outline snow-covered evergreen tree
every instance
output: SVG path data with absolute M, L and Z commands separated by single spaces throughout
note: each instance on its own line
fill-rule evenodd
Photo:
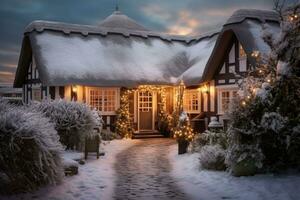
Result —
M 258 64 L 254 70 L 250 72 L 250 76 L 243 80 L 239 98 L 234 109 L 231 114 L 232 120 L 231 128 L 229 130 L 229 148 L 227 156 L 227 163 L 232 170 L 239 168 L 241 163 L 256 171 L 261 170 L 276 170 L 288 167 L 300 167 L 300 106 L 300 52 L 299 48 L 300 41 L 299 37 L 300 33 L 300 3 L 294 6 L 287 8 L 284 12 L 280 13 L 281 17 L 281 32 L 279 37 L 275 38 L 266 31 L 264 35 L 265 41 L 271 46 L 271 52 L 267 58 L 259 57 L 255 54 L 258 59 Z

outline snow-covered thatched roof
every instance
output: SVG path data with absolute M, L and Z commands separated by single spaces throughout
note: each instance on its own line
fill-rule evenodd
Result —
M 62 23 L 58 22 L 36 21 L 28 25 L 25 30 L 22 48 L 14 85 L 16 87 L 21 87 L 25 80 L 26 73 L 33 54 L 35 62 L 40 73 L 41 82 L 46 86 L 54 86 L 76 84 L 95 86 L 117 86 L 134 87 L 141 84 L 149 84 L 170 85 L 177 84 L 182 78 L 187 86 L 200 84 L 205 66 L 207 71 L 211 70 L 212 53 L 217 51 L 215 45 L 219 33 L 214 32 L 198 36 L 177 36 L 151 31 L 119 12 L 115 12 L 97 26 L 92 26 Z M 233 30 L 245 43 L 245 48 L 248 53 L 259 45 L 259 49 L 267 48 L 261 41 L 260 30 L 262 26 L 262 21 L 267 22 L 269 17 L 262 18 L 264 11 L 259 15 L 251 15 L 249 10 L 236 12 L 223 27 L 222 33 L 218 40 L 218 46 L 220 46 L 220 38 L 228 30 Z
M 97 26 L 88 26 L 55 22 L 37 21 L 30 24 L 25 30 L 22 53 L 26 55 L 25 48 L 32 51 L 43 85 L 55 86 L 62 85 L 78 84 L 96 86 L 120 86 L 133 87 L 143 84 L 172 85 L 183 79 L 187 85 L 195 85 L 199 84 L 204 68 L 215 43 L 217 33 L 210 33 L 206 35 L 195 37 L 172 36 L 167 34 L 150 31 L 143 27 L 133 20 L 119 12 L 115 12 Z M 26 66 L 26 56 L 21 54 L 20 61 L 15 80 L 15 86 L 21 86 Z
M 248 60 L 249 60 L 251 64 L 255 65 L 255 59 L 251 57 L 251 53 L 258 51 L 262 55 L 268 55 L 270 52 L 270 48 L 268 44 L 264 41 L 264 36 L 265 32 L 271 33 L 275 39 L 280 32 L 279 15 L 275 11 L 263 10 L 245 9 L 241 9 L 233 13 L 233 14 L 224 25 L 223 28 L 219 34 L 217 39 L 216 44 L 210 57 L 202 76 L 202 82 L 208 81 L 212 79 L 217 69 L 222 63 L 223 56 L 228 49 L 229 45 L 232 40 L 234 36 L 238 39 L 248 56 Z

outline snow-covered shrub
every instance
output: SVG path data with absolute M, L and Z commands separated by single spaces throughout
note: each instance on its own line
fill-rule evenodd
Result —
M 39 113 L 30 111 L 22 107 L 16 107 L 0 102 L 0 174 L 2 174 L 6 182 L 1 184 L 1 192 L 7 193 L 28 191 L 33 190 L 43 185 L 50 184 L 56 184 L 63 178 L 63 168 L 61 158 L 62 147 L 59 142 L 59 138 L 53 124 L 49 121 L 50 120 Z
M 93 136 L 93 130 L 97 123 L 99 123 L 95 117 L 95 113 L 92 112 L 88 105 L 81 103 L 72 101 L 60 100 L 56 100 L 52 101 L 48 100 L 45 100 L 40 103 L 31 105 L 34 109 L 41 112 L 45 114 L 46 118 L 47 117 L 51 119 L 49 120 L 55 124 L 55 128 L 59 134 L 61 143 L 66 146 L 66 149 L 72 149 L 76 148 L 78 150 L 82 148 L 85 137 Z
M 206 145 L 202 148 L 201 149 L 199 156 L 200 162 L 202 167 L 206 169 L 217 170 L 224 170 L 226 169 L 225 160 L 225 150 L 220 145 L 216 144 L 217 145 Z
M 100 114 L 97 110 L 98 109 L 93 108 L 95 109 L 91 109 L 93 110 L 91 111 L 93 116 L 95 120 L 95 125 L 98 129 L 99 127 L 100 132 L 102 131 L 104 122 L 101 115 Z
M 200 152 L 203 147 L 208 144 L 209 144 L 209 138 L 207 133 L 205 132 L 203 133 L 199 133 L 195 134 L 194 139 L 190 142 L 189 147 L 189 151 L 193 153 L 198 152 Z
M 264 156 L 261 150 L 258 145 L 248 144 L 250 145 L 244 144 L 232 144 L 227 150 L 225 163 L 229 168 L 231 173 L 235 176 L 250 176 L 255 174 L 262 169 Z
M 108 141 L 110 141 L 116 139 L 121 139 L 121 136 L 116 133 L 106 129 L 103 129 L 101 132 L 101 140 Z
M 227 145 L 227 137 L 226 133 L 222 130 L 217 130 L 213 131 L 207 130 L 202 133 L 198 134 L 195 134 L 195 136 L 189 147 L 191 152 L 200 152 L 201 148 L 206 145 L 217 145 L 215 144 L 221 145 L 222 149 L 226 149 Z
M 261 120 L 261 127 L 268 131 L 268 130 L 272 131 L 276 133 L 279 133 L 285 126 L 286 121 L 280 114 L 275 112 L 270 112 L 272 113 L 264 113 Z

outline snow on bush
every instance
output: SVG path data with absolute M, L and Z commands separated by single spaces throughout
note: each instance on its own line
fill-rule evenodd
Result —
M 246 176 L 253 175 L 259 171 L 263 166 L 264 155 L 258 145 L 248 144 L 232 144 L 227 150 L 225 163 L 229 168 L 232 174 L 236 176 Z
M 100 119 L 95 118 L 95 113 L 92 112 L 88 105 L 72 101 L 60 100 L 56 100 L 52 101 L 48 100 L 45 100 L 40 103 L 36 103 L 32 105 L 34 109 L 43 113 L 55 124 L 55 128 L 59 134 L 61 143 L 66 146 L 66 149 L 74 149 L 74 148 L 78 150 L 82 148 L 85 137 L 93 136 L 93 131 L 94 127 L 100 123 Z
M 192 142 L 190 142 L 189 147 L 189 151 L 193 153 L 198 152 L 200 152 L 203 146 L 207 145 L 209 142 L 208 133 L 207 135 L 205 131 L 204 133 L 199 133 L 195 134 L 194 138 Z
M 207 145 L 202 148 L 199 155 L 200 162 L 202 167 L 206 169 L 219 170 L 225 170 L 226 166 L 225 165 L 225 151 L 221 146 L 217 144 L 218 145 Z
M 273 112 L 269 112 L 271 113 L 265 113 L 262 118 L 261 122 L 261 126 L 266 130 L 271 130 L 276 133 L 279 133 L 285 126 L 286 121 L 279 113 Z
M 93 108 L 95 109 L 91 109 L 93 110 L 91 111 L 94 118 L 95 119 L 95 123 L 96 127 L 97 127 L 100 129 L 100 133 L 103 127 L 104 122 L 102 118 L 102 117 L 97 110 L 98 109 Z
M 61 160 L 61 155 L 62 147 L 59 142 L 59 138 L 53 124 L 48 121 L 50 120 L 39 113 L 29 111 L 23 107 L 15 107 L 0 101 L 0 172 L 6 180 L 6 182 L 0 184 L 1 186 L 2 192 L 8 193 L 29 191 L 37 188 L 42 185 L 51 184 L 56 184 L 63 178 L 63 168 Z
M 222 130 L 218 130 L 210 131 L 212 130 L 207 130 L 202 133 L 200 133 L 196 134 L 192 142 L 191 142 L 189 147 L 191 152 L 200 152 L 203 146 L 208 145 L 213 145 L 217 144 L 221 145 L 222 148 L 226 149 L 227 145 L 227 137 L 226 133 Z

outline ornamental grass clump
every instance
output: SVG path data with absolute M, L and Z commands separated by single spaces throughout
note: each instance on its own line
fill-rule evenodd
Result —
M 87 137 L 93 137 L 93 129 L 101 122 L 97 121 L 93 112 L 88 105 L 72 101 L 60 100 L 56 100 L 52 101 L 48 100 L 45 100 L 40 103 L 34 103 L 30 106 L 35 110 L 41 112 L 53 122 L 60 138 L 61 143 L 66 146 L 66 149 L 72 149 L 81 150 L 83 146 L 84 140 Z
M 45 117 L 39 113 L 29 111 L 23 107 L 17 107 L 7 104 L 6 102 L 0 101 L 0 193 L 11 193 L 32 191 L 43 185 L 59 183 L 62 179 L 63 175 L 63 167 L 61 159 L 62 146 L 59 142 L 59 138 L 53 124 Z

